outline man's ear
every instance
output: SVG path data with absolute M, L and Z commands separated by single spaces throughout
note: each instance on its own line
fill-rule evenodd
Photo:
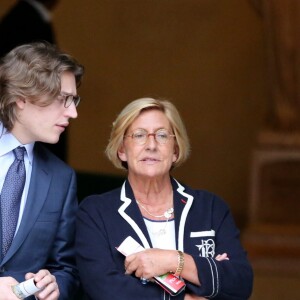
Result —
M 22 97 L 18 97 L 15 102 L 18 108 L 22 110 L 24 109 L 26 104 L 26 100 Z
M 118 156 L 121 160 L 125 162 L 126 160 L 127 162 L 127 157 L 123 143 L 122 144 L 118 150 Z

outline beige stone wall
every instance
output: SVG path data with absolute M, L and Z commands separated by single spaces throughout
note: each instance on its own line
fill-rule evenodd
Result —
M 156 96 L 165 97 L 173 101 L 179 109 L 186 123 L 192 146 L 191 158 L 173 174 L 178 178 L 193 187 L 209 189 L 221 195 L 231 206 L 239 223 L 246 218 L 248 197 L 248 186 L 251 152 L 255 145 L 257 133 L 263 122 L 267 104 L 262 21 L 247 0 L 113 0 L 109 1 L 93 0 L 62 0 L 54 12 L 54 22 L 59 44 L 62 48 L 76 56 L 86 67 L 86 74 L 80 93 L 83 99 L 79 109 L 79 118 L 73 122 L 69 131 L 69 162 L 76 170 L 120 174 L 103 155 L 109 135 L 111 124 L 117 114 L 125 104 L 134 99 L 145 96 Z M 1 15 L 11 4 L 12 0 L 1 0 L 0 7 Z

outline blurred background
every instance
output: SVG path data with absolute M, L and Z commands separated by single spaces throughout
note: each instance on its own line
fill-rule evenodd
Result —
M 76 57 L 85 67 L 86 71 L 82 85 L 78 91 L 83 100 L 78 108 L 79 118 L 71 122 L 68 132 L 66 160 L 78 173 L 78 200 L 91 193 L 104 191 L 120 184 L 126 174 L 120 170 L 116 170 L 104 155 L 113 121 L 122 108 L 130 101 L 146 96 L 167 98 L 175 104 L 184 119 L 192 146 L 191 156 L 184 165 L 173 171 L 174 177 L 194 188 L 210 190 L 224 198 L 231 208 L 237 224 L 241 229 L 243 243 L 249 252 L 255 271 L 255 284 L 252 299 L 299 299 L 300 270 L 285 265 L 284 258 L 294 256 L 296 265 L 299 264 L 299 225 L 300 215 L 297 204 L 300 182 L 299 173 L 298 115 L 289 117 L 290 122 L 284 122 L 286 114 L 281 118 L 279 102 L 273 92 L 290 78 L 288 74 L 294 74 L 292 86 L 296 102 L 282 101 L 291 105 L 291 111 L 300 111 L 300 103 L 297 92 L 297 72 L 299 67 L 297 37 L 300 27 L 297 21 L 298 0 L 111 0 L 60 0 L 51 15 L 57 44 L 60 48 Z M 288 183 L 282 183 L 293 215 L 293 225 L 283 217 L 258 216 L 260 208 L 270 210 L 276 206 L 285 206 L 282 198 L 273 205 L 272 195 L 278 194 L 272 182 L 273 174 L 281 174 L 281 165 L 276 164 L 275 171 L 261 172 L 263 161 L 269 161 L 269 157 L 283 149 L 284 160 L 294 167 L 292 172 L 284 165 L 284 174 L 292 176 Z M 0 19 L 17 1 L 0 0 Z M 294 245 L 291 251 L 286 240 L 280 240 L 276 234 L 279 228 L 283 237 L 289 232 Z M 285 22 L 294 29 L 292 37 L 285 39 Z M 271 240 L 270 245 L 256 245 L 257 235 L 263 240 Z M 271 226 L 262 234 L 261 225 L 257 231 L 257 223 Z M 269 184 L 266 193 L 259 188 L 266 180 Z M 288 52 L 278 52 L 281 45 L 286 45 Z M 278 61 L 283 70 L 276 76 Z M 278 18 L 278 12 L 288 12 L 282 18 Z M 285 61 L 293 69 L 284 69 Z M 282 242 L 286 245 L 283 252 L 280 246 Z M 275 245 L 271 244 L 274 239 L 279 242 Z M 293 182 L 291 190 L 286 188 Z M 269 253 L 273 252 L 271 262 Z M 283 58 L 277 53 L 284 53 Z

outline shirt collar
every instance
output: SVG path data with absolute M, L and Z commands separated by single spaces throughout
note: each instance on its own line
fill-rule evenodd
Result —
M 33 158 L 33 148 L 35 143 L 25 144 L 26 145 L 21 144 L 13 134 L 5 129 L 0 121 L 0 156 L 4 155 L 11 151 L 19 146 L 21 146 L 25 147 L 28 157 L 30 164 L 32 164 Z

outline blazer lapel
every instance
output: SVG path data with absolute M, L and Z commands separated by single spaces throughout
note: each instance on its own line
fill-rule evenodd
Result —
M 52 175 L 46 158 L 42 155 L 37 152 L 34 157 L 30 184 L 25 207 L 20 225 L 17 233 L 13 240 L 12 244 L 2 262 L 3 263 L 9 260 L 22 244 L 31 230 L 32 227 L 35 223 L 47 197 Z
M 192 205 L 194 199 L 193 195 L 189 194 L 185 192 L 185 188 L 177 181 L 174 179 L 172 179 L 172 182 L 174 194 L 174 199 L 175 221 L 175 229 L 176 235 L 177 249 L 183 251 L 184 253 L 184 233 L 186 221 L 189 211 Z M 177 191 L 177 193 L 174 192 Z
M 121 192 L 120 199 L 123 203 L 118 210 L 119 213 L 130 225 L 141 241 L 144 248 L 148 248 L 152 247 L 152 243 L 145 224 L 136 204 L 132 200 L 134 196 L 129 184 L 126 180 L 122 187 Z M 192 205 L 194 199 L 193 195 L 186 192 L 184 187 L 178 182 L 174 179 L 172 179 L 172 183 L 174 192 L 174 199 L 175 221 L 176 242 L 178 250 L 184 251 L 184 231 L 187 217 L 190 209 Z
M 126 180 L 121 188 L 121 192 L 120 199 L 123 203 L 122 204 L 118 210 L 119 214 L 125 219 L 127 223 L 129 223 L 132 228 L 139 238 L 142 243 L 142 245 L 145 249 L 147 248 L 151 248 L 151 243 L 150 238 L 147 232 L 146 226 L 140 213 L 136 204 L 135 206 L 132 200 L 133 198 L 134 200 L 133 192 L 132 192 L 128 182 Z M 145 231 L 146 235 L 143 233 Z

